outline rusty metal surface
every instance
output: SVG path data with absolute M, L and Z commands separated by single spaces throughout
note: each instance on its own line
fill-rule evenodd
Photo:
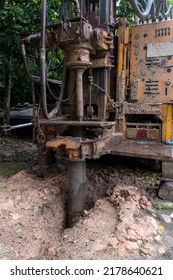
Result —
M 62 145 L 66 147 L 66 149 L 71 149 L 75 150 L 79 149 L 79 148 L 81 145 L 81 138 L 73 137 L 57 137 L 52 140 L 47 142 L 46 145 L 47 148 L 57 149 L 58 147 L 62 146 Z
M 78 11 L 72 15 L 73 7 L 73 3 L 69 3 L 63 7 L 63 2 L 61 5 L 67 15 L 65 18 L 59 18 L 63 21 L 57 21 L 47 26 L 44 43 L 49 46 L 54 44 L 62 49 L 66 54 L 66 60 L 64 63 L 67 73 L 62 82 L 62 87 L 64 87 L 64 93 L 66 102 L 63 102 L 62 107 L 63 112 L 70 115 L 69 120 L 77 120 L 80 122 L 86 119 L 90 119 L 103 121 L 109 118 L 109 105 L 108 98 L 110 94 L 110 71 L 112 67 L 114 67 L 113 59 L 114 37 L 113 26 L 112 26 L 115 8 L 114 1 L 110 0 L 105 3 L 105 1 L 81 1 L 76 5 L 80 7 L 80 12 Z M 23 40 L 23 43 L 30 47 L 38 46 L 40 41 L 40 34 L 39 34 L 29 36 Z M 48 112 L 48 114 L 44 114 L 45 118 L 50 119 L 56 110 L 52 110 L 51 113 L 47 110 L 47 105 L 44 97 L 44 112 Z M 71 72 L 76 73 L 73 77 L 74 84 L 74 88 L 70 87 L 72 78 Z M 93 75 L 92 80 L 90 71 L 92 67 L 93 62 Z M 88 107 L 92 113 L 88 114 Z M 86 15 L 87 19 L 83 17 Z
M 118 31 L 119 35 L 118 42 L 117 66 L 117 78 L 116 97 L 116 101 L 121 104 L 123 104 L 116 111 L 116 130 L 120 132 L 123 132 L 125 138 L 125 120 L 124 101 L 126 105 L 127 87 L 127 79 L 128 73 L 127 66 L 128 64 L 127 59 L 128 49 L 129 33 L 128 28 L 129 24 L 127 20 L 125 18 L 121 18 L 119 22 L 119 27 Z
M 116 146 L 111 152 L 111 154 L 120 155 L 125 156 L 142 158 L 158 160 L 165 161 L 173 161 L 173 146 L 171 146 L 159 143 L 155 143 L 144 141 L 139 141 L 127 140 Z
M 113 63 L 112 65 L 110 59 L 107 57 L 104 58 L 98 59 L 92 59 L 92 64 L 91 68 L 97 68 L 110 67 L 114 67 Z
M 163 108 L 162 109 L 162 104 L 155 104 L 139 103 L 125 103 L 124 106 L 125 114 L 145 114 L 160 115 L 161 117 Z
M 172 76 L 173 66 L 173 54 L 172 50 L 173 32 L 173 20 L 168 20 L 170 21 L 165 21 L 153 23 L 134 26 L 132 29 L 131 46 L 131 51 L 130 78 L 131 92 L 130 94 L 131 100 L 137 101 L 140 103 L 161 103 L 166 102 L 172 100 L 173 74 Z
M 82 69 L 77 69 L 75 70 L 76 74 L 76 115 L 78 119 L 78 120 L 80 123 L 83 119 L 84 115 L 84 111 L 83 94 L 83 76 L 84 70 Z
M 98 27 L 99 23 L 99 19 L 98 15 L 94 12 L 93 11 L 89 11 L 85 13 L 83 14 L 85 15 L 83 15 L 94 28 Z
M 73 49 L 69 51 L 68 52 L 67 56 L 67 60 L 66 64 L 67 68 L 74 69 L 78 69 L 82 68 L 85 69 L 93 64 L 91 63 L 90 58 L 90 54 L 89 50 L 85 49 L 84 47 L 82 48 L 78 46 L 73 46 Z
M 92 31 L 92 26 L 84 20 L 81 19 L 79 22 L 79 20 L 72 22 L 66 22 L 60 25 L 58 23 L 57 28 L 57 29 L 55 33 L 56 43 L 57 41 L 58 45 L 65 46 L 65 45 L 71 47 L 70 43 L 73 44 L 79 43 L 80 45 L 81 41 L 80 41 L 82 38 L 82 43 L 86 42 L 88 41 L 89 43 L 91 37 Z
M 173 42 L 161 42 L 159 43 L 151 43 L 147 45 L 147 57 L 150 58 L 155 57 L 172 56 L 173 54 Z
M 127 139 L 146 140 L 161 141 L 161 124 L 153 123 L 154 124 L 148 123 L 126 123 L 127 128 L 126 129 L 126 135 Z
M 90 139 L 78 137 L 64 137 L 60 136 L 55 138 L 51 140 L 46 143 L 46 148 L 52 149 L 56 151 L 57 151 L 57 156 L 59 157 L 63 157 L 72 160 L 83 160 L 92 158 L 96 159 L 101 157 L 101 156 L 105 154 L 109 154 L 113 148 L 114 147 L 122 142 L 122 134 L 118 133 L 115 133 L 108 131 L 100 138 Z
M 87 127 L 85 126 L 94 127 L 110 127 L 115 126 L 115 122 L 114 121 L 110 122 L 112 121 L 109 121 L 105 122 L 107 121 L 102 122 L 98 121 L 85 121 L 81 122 L 75 121 L 60 120 L 55 118 L 56 119 L 46 120 L 42 119 L 40 120 L 40 124 L 49 125 L 54 125 L 61 126 L 65 125 L 72 126 L 82 126 Z
M 86 162 L 84 161 L 70 161 L 68 165 L 68 170 L 69 188 L 68 209 L 68 227 L 72 227 L 75 223 L 79 221 L 80 217 L 83 213 L 84 210 L 86 206 L 86 195 L 87 191 L 86 176 Z

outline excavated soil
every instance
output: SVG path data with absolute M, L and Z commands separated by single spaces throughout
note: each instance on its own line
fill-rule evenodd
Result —
M 71 228 L 67 228 L 66 220 L 68 189 L 67 162 L 60 160 L 53 167 L 46 169 L 40 169 L 37 165 L 37 147 L 29 141 L 5 137 L 0 137 L 0 144 L 0 259 L 91 259 L 173 259 L 173 220 L 170 216 L 173 211 L 173 205 L 169 204 L 171 210 L 157 210 L 153 205 L 168 204 L 157 197 L 159 183 L 160 171 L 153 171 L 153 167 L 157 167 L 155 162 L 140 161 L 107 156 L 100 160 L 87 162 L 87 203 L 86 208 L 78 223 Z

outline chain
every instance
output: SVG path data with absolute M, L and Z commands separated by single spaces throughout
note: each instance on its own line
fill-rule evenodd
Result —
M 37 139 L 38 144 L 44 144 L 45 142 L 45 136 L 41 129 L 38 128 L 37 133 L 36 139 Z

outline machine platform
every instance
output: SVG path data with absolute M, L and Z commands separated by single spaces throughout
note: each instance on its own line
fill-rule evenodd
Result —
M 116 146 L 115 147 L 111 152 L 111 154 L 119 155 L 124 156 L 134 157 L 151 159 L 165 161 L 173 161 L 173 146 L 171 145 L 167 145 L 159 143 L 154 143 L 142 141 L 137 141 L 127 140 Z

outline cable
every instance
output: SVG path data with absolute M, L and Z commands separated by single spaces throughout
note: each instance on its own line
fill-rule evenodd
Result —
M 36 83 L 40 83 L 40 79 L 34 79 L 32 74 L 31 74 L 29 69 L 27 60 L 26 56 L 26 52 L 25 45 L 22 41 L 22 55 L 25 69 L 28 76 L 30 80 Z
M 74 93 L 75 85 L 74 88 L 70 95 L 67 99 L 61 100 L 63 99 L 59 99 L 55 96 L 50 87 L 48 81 L 47 82 L 47 87 L 49 91 L 50 94 L 59 102 L 64 103 L 70 100 L 72 97 Z

